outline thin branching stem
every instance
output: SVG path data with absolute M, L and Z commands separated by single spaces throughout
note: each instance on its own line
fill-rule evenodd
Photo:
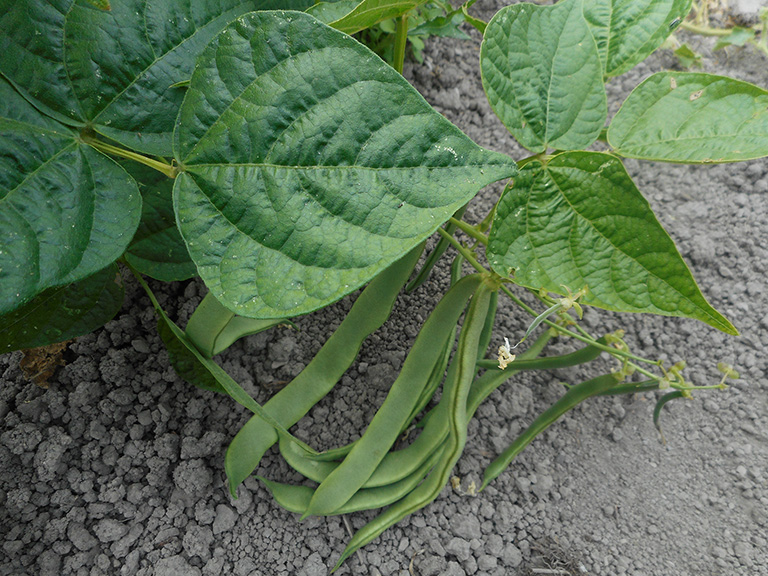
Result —
M 461 220 L 451 217 L 449 221 L 468 235 L 483 245 L 487 245 L 488 241 L 488 237 L 480 232 L 476 227 L 469 224 Z

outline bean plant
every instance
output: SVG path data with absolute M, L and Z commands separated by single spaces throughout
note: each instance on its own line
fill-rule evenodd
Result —
M 635 88 L 609 122 L 605 83 L 635 67 L 670 36 L 691 9 L 691 0 L 562 0 L 550 6 L 521 3 L 502 8 L 488 24 L 468 14 L 471 2 L 454 11 L 484 33 L 479 65 L 490 107 L 530 156 L 520 159 L 481 148 L 434 110 L 401 75 L 409 15 L 422 1 L 370 0 L 312 4 L 311 0 L 0 0 L 0 352 L 44 346 L 91 332 L 115 316 L 124 298 L 120 269 L 142 285 L 156 310 L 160 334 L 178 375 L 198 387 L 229 396 L 254 414 L 231 441 L 224 463 L 232 494 L 257 468 L 264 453 L 276 444 L 285 461 L 317 486 L 290 485 L 259 476 L 280 505 L 304 517 L 384 508 L 351 538 L 338 563 L 398 521 L 433 501 L 445 486 L 468 440 L 467 424 L 485 398 L 519 372 L 587 364 L 605 352 L 617 360 L 609 372 L 570 387 L 487 467 L 481 489 L 502 473 L 531 440 L 574 406 L 593 396 L 668 389 L 656 406 L 701 388 L 718 388 L 737 373 L 725 365 L 721 382 L 696 386 L 683 377 L 683 362 L 669 367 L 631 353 L 619 333 L 592 335 L 579 322 L 583 306 L 697 319 L 729 334 L 738 334 L 732 323 L 706 301 L 679 252 L 623 166 L 623 158 L 693 164 L 732 162 L 768 156 L 768 91 L 745 82 L 712 74 L 668 71 L 651 74 Z M 385 400 L 358 441 L 321 453 L 289 431 L 342 378 L 366 338 L 388 319 L 399 292 L 419 286 L 444 254 L 454 255 L 450 287 L 422 326 Z M 346 317 L 299 375 L 261 406 L 213 360 L 238 339 L 324 307 L 363 287 Z M 161 308 L 144 277 L 176 282 L 198 276 L 209 290 L 183 330 Z M 349 35 L 395 18 L 394 66 L 390 66 Z M 493 210 L 479 224 L 462 220 L 467 205 L 484 186 L 499 181 L 507 182 Z M 494 329 L 498 297 L 510 299 L 530 320 L 526 334 L 502 334 Z M 578 342 L 576 351 L 561 356 L 545 353 L 554 336 Z M 403 430 L 415 427 L 420 432 L 406 448 L 392 449 Z M 428 237 L 438 234 L 433 250 L 423 255 Z

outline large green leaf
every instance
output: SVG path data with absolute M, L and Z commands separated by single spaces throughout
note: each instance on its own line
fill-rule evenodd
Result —
M 601 62 L 595 42 L 582 15 L 580 0 L 565 0 L 553 6 L 538 6 L 528 3 L 517 4 L 501 9 L 487 25 L 481 50 L 482 82 L 491 107 L 507 128 L 524 147 L 535 152 L 543 152 L 549 147 L 561 149 L 581 149 L 595 142 L 606 120 L 607 110 Z
M 691 0 L 589 0 L 584 3 L 583 12 L 596 41 L 605 76 L 616 76 L 626 72 L 642 61 L 662 44 L 666 38 L 672 34 L 691 8 Z
M 141 199 L 135 181 L 114 161 L 80 142 L 72 131 L 57 122 L 42 115 L 19 95 L 7 82 L 0 78 L 0 314 L 4 314 L 24 304 L 46 289 L 79 281 L 106 267 L 123 253 L 138 225 L 141 209 Z
M 768 155 L 768 91 L 748 83 L 730 78 L 701 73 L 663 72 L 652 75 L 636 88 L 625 101 L 608 128 L 608 140 L 616 154 L 626 157 L 681 163 L 715 163 L 732 162 L 759 158 Z
M 176 225 L 172 196 L 173 180 L 159 172 L 135 162 L 124 161 L 121 165 L 132 175 L 139 185 L 143 200 L 141 221 L 130 245 L 124 255 L 127 262 L 141 273 L 161 281 L 176 281 L 188 279 L 197 274 L 195 266 L 190 257 Z
M 93 331 L 112 319 L 122 305 L 124 292 L 122 283 L 116 263 L 83 280 L 66 286 L 47 290 L 20 308 L 0 317 L 0 354 L 19 349 L 39 347 L 68 340 Z
M 211 38 L 233 19 L 252 10 L 277 7 L 302 9 L 311 5 L 311 0 L 220 0 L 215 2 L 194 0 L 114 0 L 109 11 L 98 9 L 86 1 L 58 0 L 0 0 L 0 71 L 44 108 L 77 125 L 88 124 L 96 131 L 129 147 L 149 154 L 170 155 L 173 125 L 185 91 L 172 85 L 190 77 L 196 58 Z
M 363 0 L 348 14 L 329 24 L 334 28 L 348 34 L 353 34 L 370 27 L 382 21 L 399 16 L 408 12 L 427 0 Z
M 574 291 L 588 286 L 588 294 L 582 302 L 598 307 L 623 312 L 643 312 L 698 319 L 728 333 L 737 334 L 735 328 L 705 300 L 675 246 L 655 217 L 648 203 L 637 189 L 618 158 L 608 154 L 591 152 L 570 152 L 557 155 L 546 164 L 531 162 L 525 166 L 499 202 L 488 246 L 489 259 L 494 270 L 504 276 L 512 276 L 518 284 L 534 289 L 544 288 L 549 291 L 564 294 L 564 286 Z
M 183 171 L 175 180 L 174 199 L 179 227 L 203 280 L 219 301 L 240 315 L 255 317 L 290 317 L 315 310 L 356 289 L 422 241 L 486 184 L 516 174 L 516 164 L 508 157 L 479 148 L 430 106 L 401 76 L 358 42 L 303 13 L 261 12 L 242 16 L 213 41 L 198 62 L 179 117 L 176 156 Z

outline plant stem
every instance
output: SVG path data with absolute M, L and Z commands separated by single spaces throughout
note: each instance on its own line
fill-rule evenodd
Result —
M 451 217 L 449 220 L 449 222 L 482 244 L 487 245 L 488 241 L 488 237 L 480 232 L 479 232 L 477 228 L 461 220 Z
M 404 63 L 407 39 L 408 23 L 408 13 L 405 13 L 396 19 L 396 30 L 393 62 L 393 66 L 398 73 L 402 75 Z
M 438 228 L 437 232 L 453 245 L 456 249 L 465 259 L 472 266 L 480 273 L 488 273 L 488 270 L 477 261 L 473 252 L 465 247 L 451 235 L 442 228 Z
M 596 347 L 615 356 L 620 356 L 632 359 L 649 364 L 657 364 L 657 362 L 640 357 L 628 352 L 611 347 L 600 343 L 590 336 L 577 333 L 567 329 L 550 320 L 544 320 L 544 323 L 558 331 L 560 333 Z M 526 311 L 533 316 L 537 316 L 537 312 L 527 305 L 506 286 L 502 285 L 501 289 L 512 300 Z M 631 363 L 640 373 L 656 379 L 659 377 Z
M 581 329 L 584 335 L 567 329 L 546 318 L 543 322 L 563 335 L 571 337 L 587 344 L 592 345 L 614 356 L 619 356 L 648 364 L 658 365 L 657 362 L 638 356 L 626 351 L 617 349 L 610 346 L 599 343 L 585 331 Z M 465 247 L 442 228 L 438 228 L 438 233 L 455 247 L 470 265 L 483 274 L 489 272 L 477 260 L 472 252 Z M 517 304 L 532 316 L 536 317 L 540 315 L 513 293 L 507 286 L 502 284 L 501 289 L 513 302 Z M 629 363 L 637 372 L 653 379 L 659 379 L 657 375 L 633 363 Z
M 178 169 L 170 164 L 121 148 L 105 143 L 88 136 L 82 136 L 83 142 L 102 152 L 138 162 L 156 170 L 173 179 L 178 173 Z
M 680 28 L 693 33 L 705 36 L 710 36 L 721 37 L 730 35 L 732 31 L 729 29 L 724 29 L 714 28 L 707 26 L 699 26 L 689 22 L 685 21 L 680 24 Z
M 518 169 L 520 169 L 530 162 L 535 161 L 540 161 L 545 162 L 549 157 L 546 152 L 542 152 L 529 156 L 517 161 L 517 165 Z

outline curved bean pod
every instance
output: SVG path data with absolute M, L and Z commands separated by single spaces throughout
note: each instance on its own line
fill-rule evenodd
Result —
M 522 433 L 517 437 L 513 443 L 486 468 L 484 475 L 484 480 L 480 490 L 485 488 L 490 482 L 505 470 L 516 456 L 537 436 L 563 415 L 580 403 L 590 397 L 601 393 L 614 387 L 620 380 L 613 374 L 606 374 L 573 386 L 556 402 L 546 410 Z
M 422 243 L 371 281 L 362 292 L 341 324 L 303 371 L 287 386 L 272 397 L 263 407 L 282 427 L 290 428 L 330 391 L 353 362 L 363 341 L 387 320 L 401 287 L 405 284 L 419 258 L 423 247 Z M 278 441 L 278 435 L 274 427 L 258 417 L 252 417 L 231 441 L 225 457 L 225 468 L 229 482 L 230 492 L 235 496 L 237 486 L 252 473 L 267 450 Z
M 425 481 L 358 531 L 348 543 L 334 569 L 338 568 L 349 555 L 378 536 L 385 530 L 403 518 L 433 501 L 439 494 L 446 483 L 455 464 L 462 452 L 466 442 L 467 424 L 466 403 L 468 392 L 474 376 L 477 351 L 489 304 L 492 289 L 483 282 L 473 297 L 462 328 L 457 352 L 453 362 L 458 363 L 452 381 L 446 381 L 446 391 L 442 400 L 448 407 L 449 437 L 438 463 Z
M 358 491 L 370 477 L 396 440 L 408 417 L 417 403 L 433 369 L 440 359 L 443 350 L 470 297 L 476 292 L 480 294 L 488 293 L 483 319 L 487 310 L 487 301 L 490 297 L 490 291 L 484 291 L 482 278 L 476 274 L 462 278 L 446 293 L 425 322 L 384 402 L 370 423 L 365 433 L 356 443 L 344 460 L 318 487 L 304 515 L 327 515 L 337 510 Z M 476 358 L 476 348 L 472 364 L 473 370 Z M 474 304 L 477 298 L 471 298 Z
M 497 368 L 489 369 L 473 383 L 468 401 L 468 405 L 472 414 L 491 393 L 513 375 L 523 370 L 538 369 L 555 369 L 579 365 L 596 359 L 603 352 L 599 348 L 589 345 L 572 353 L 558 356 L 546 357 L 527 360 L 521 356 L 510 364 L 506 370 L 501 370 Z M 605 337 L 596 340 L 601 344 L 605 344 Z
M 355 493 L 341 508 L 330 515 L 346 514 L 363 510 L 370 510 L 384 507 L 402 498 L 422 482 L 431 469 L 439 459 L 441 452 L 437 451 L 426 460 L 414 472 L 397 482 L 374 488 L 364 488 Z M 312 487 L 290 485 L 269 480 L 259 477 L 266 485 L 279 505 L 289 511 L 303 515 L 312 498 L 315 491 Z
M 491 300 L 489 304 L 489 309 L 482 332 L 478 348 L 477 361 L 481 361 L 485 357 L 485 353 L 488 348 L 492 337 L 492 333 L 495 323 L 498 301 L 498 292 L 493 292 L 491 296 Z

